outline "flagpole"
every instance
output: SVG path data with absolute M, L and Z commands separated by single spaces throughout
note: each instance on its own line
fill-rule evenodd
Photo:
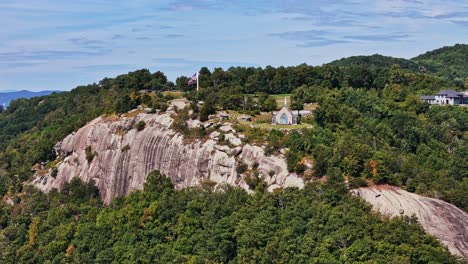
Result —
M 197 93 L 199 90 L 199 72 L 197 72 Z

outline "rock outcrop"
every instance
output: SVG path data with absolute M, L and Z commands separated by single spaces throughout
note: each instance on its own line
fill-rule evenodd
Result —
M 456 207 L 446 202 L 436 199 L 425 197 L 405 191 L 399 188 L 390 186 L 376 186 L 378 187 L 361 188 L 351 191 L 356 195 L 362 198 L 374 206 L 374 208 L 384 214 L 392 216 L 407 215 L 407 216 L 416 215 L 420 223 L 426 232 L 436 237 L 454 254 L 468 258 L 468 214 Z
M 264 179 L 269 189 L 293 186 L 301 188 L 304 184 L 302 179 L 295 174 L 288 172 L 284 155 L 267 156 L 261 147 L 245 144 L 240 144 L 240 140 L 229 125 L 224 127 L 227 133 L 220 129 L 207 139 L 189 141 L 181 134 L 176 132 L 170 128 L 173 121 L 169 113 L 159 114 L 153 114 L 133 112 L 121 117 L 100 117 L 94 120 L 76 132 L 68 136 L 54 148 L 61 159 L 53 173 L 52 169 L 44 174 L 36 174 L 31 182 L 45 192 L 55 188 L 59 189 L 74 177 L 79 177 L 85 181 L 94 180 L 100 191 L 104 202 L 108 204 L 115 196 L 123 196 L 136 189 L 142 189 L 147 175 L 154 170 L 158 170 L 169 177 L 178 189 L 199 185 L 205 181 L 218 184 L 227 184 L 241 187 L 247 190 L 250 189 L 242 176 L 236 170 L 237 165 L 242 162 L 246 164 L 251 169 L 258 166 L 257 170 Z M 234 144 L 222 144 L 216 141 L 220 132 L 230 134 L 225 138 Z M 143 120 L 147 125 L 142 131 L 138 131 L 134 125 Z

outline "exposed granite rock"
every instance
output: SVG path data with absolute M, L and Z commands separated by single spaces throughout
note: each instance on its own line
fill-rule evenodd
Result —
M 111 118 L 100 117 L 92 121 L 75 133 L 70 134 L 61 142 L 56 145 L 55 149 L 63 160 L 56 165 L 58 172 L 56 178 L 52 177 L 51 172 L 41 175 L 37 174 L 33 179 L 32 183 L 44 191 L 49 191 L 53 188 L 60 188 L 74 177 L 79 177 L 85 181 L 94 180 L 100 190 L 105 203 L 109 203 L 115 196 L 123 196 L 136 189 L 142 189 L 147 175 L 154 170 L 158 170 L 169 177 L 178 189 L 197 185 L 206 180 L 238 186 L 248 190 L 248 186 L 240 175 L 236 171 L 236 166 L 240 161 L 248 164 L 251 168 L 254 163 L 258 163 L 258 170 L 268 184 L 278 188 L 293 186 L 300 187 L 304 185 L 302 179 L 293 173 L 289 173 L 284 156 L 266 156 L 262 148 L 249 145 L 240 145 L 234 148 L 217 144 L 216 139 L 198 140 L 187 142 L 182 135 L 170 129 L 173 120 L 169 114 L 159 114 L 135 113 L 131 115 Z M 94 159 L 90 163 L 86 158 L 86 148 L 89 146 L 95 155 Z M 141 132 L 133 127 L 140 121 L 144 121 L 147 125 Z M 224 130 L 235 133 L 230 124 L 224 126 Z
M 351 191 L 356 195 L 362 198 L 374 206 L 373 207 L 382 213 L 392 216 L 407 215 L 407 216 L 416 215 L 420 223 L 426 232 L 438 238 L 443 244 L 447 246 L 451 253 L 468 258 L 468 214 L 455 206 L 441 200 L 425 197 L 405 191 L 399 188 L 391 186 L 376 186 L 378 187 L 361 188 Z
M 227 133 L 229 134 L 225 134 L 225 140 L 226 138 L 229 142 L 230 143 L 235 146 L 240 146 L 242 143 L 241 139 L 237 137 L 233 134 L 231 133 Z

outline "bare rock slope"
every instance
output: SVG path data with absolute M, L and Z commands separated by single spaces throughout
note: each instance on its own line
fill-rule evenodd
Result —
M 46 172 L 36 173 L 32 183 L 44 191 L 49 191 L 53 188 L 59 189 L 74 177 L 79 177 L 85 181 L 94 180 L 101 192 L 102 197 L 105 203 L 110 203 L 115 196 L 123 196 L 136 189 L 142 189 L 147 175 L 154 170 L 158 170 L 169 177 L 178 189 L 182 188 L 200 185 L 203 181 L 218 184 L 227 184 L 241 187 L 247 190 L 249 188 L 244 179 L 236 170 L 237 165 L 242 162 L 251 168 L 258 165 L 258 171 L 265 180 L 270 191 L 276 188 L 292 186 L 303 187 L 303 180 L 295 174 L 288 172 L 284 155 L 267 156 L 261 147 L 245 144 L 241 144 L 237 134 L 231 126 L 226 125 L 217 131 L 213 132 L 209 139 L 186 142 L 183 136 L 170 128 L 173 121 L 170 114 L 135 113 L 117 117 L 100 117 L 94 120 L 76 132 L 68 136 L 56 146 L 56 151 L 60 157 L 60 161 L 57 165 L 55 178 L 52 169 Z M 237 144 L 220 144 L 217 139 L 221 132 L 226 134 L 226 138 Z M 138 131 L 134 125 L 143 120 L 147 125 L 142 131 Z M 86 152 L 87 147 L 89 153 L 95 154 L 93 160 L 88 162 Z
M 376 186 L 378 187 L 360 188 L 352 191 L 354 194 L 362 198 L 373 205 L 373 207 L 382 213 L 390 216 L 407 215 L 416 215 L 420 223 L 426 232 L 438 238 L 441 242 L 447 246 L 452 253 L 463 257 L 468 258 L 468 214 L 456 207 L 446 202 L 436 199 L 425 197 L 405 191 L 399 188 L 390 186 Z

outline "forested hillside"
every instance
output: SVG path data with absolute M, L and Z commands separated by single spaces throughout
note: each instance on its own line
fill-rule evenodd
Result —
M 349 195 L 339 175 L 331 173 L 327 185 L 308 185 L 304 190 L 290 189 L 275 193 L 264 192 L 260 187 L 254 195 L 249 195 L 244 191 L 227 187 L 223 192 L 214 192 L 209 189 L 195 189 L 176 191 L 166 177 L 155 172 L 150 175 L 143 191 L 137 191 L 124 198 L 115 199 L 109 207 L 103 207 L 99 200 L 97 191 L 92 184 L 83 184 L 78 180 L 74 180 L 63 189 L 61 193 L 55 192 L 46 195 L 30 189 L 23 196 L 23 205 L 18 204 L 12 210 L 2 209 L 0 217 L 0 227 L 4 228 L 0 237 L 0 262 L 5 263 L 232 263 L 354 263 L 361 262 L 384 263 L 457 263 L 456 259 L 440 246 L 436 239 L 425 234 L 414 218 L 387 219 L 370 211 L 370 207 L 358 199 Z
M 400 66 L 401 68 L 415 72 L 425 72 L 424 67 L 423 67 L 417 63 L 407 59 L 385 56 L 378 54 L 366 56 L 353 56 L 336 60 L 327 65 L 346 67 L 353 65 L 364 65 L 371 68 L 387 68 L 396 65 Z
M 378 54 L 367 56 L 354 56 L 334 61 L 328 64 L 332 66 L 348 67 L 359 66 L 365 66 L 371 68 L 387 68 L 393 65 L 397 65 L 404 69 L 417 73 L 428 73 L 437 75 L 451 80 L 457 83 L 458 86 L 462 86 L 468 76 L 468 44 L 458 44 L 454 46 L 445 47 L 428 52 L 411 59 L 407 59 L 384 56 Z
M 297 90 L 293 98 L 301 102 L 315 96 L 321 107 L 315 112 L 316 128 L 296 136 L 289 147 L 297 160 L 306 153 L 313 156 L 315 161 L 315 174 L 324 176 L 328 168 L 340 168 L 343 174 L 349 177 L 351 187 L 366 186 L 368 178 L 377 183 L 386 183 L 404 187 L 409 191 L 446 200 L 467 211 L 468 203 L 466 198 L 468 187 L 468 134 L 468 107 L 429 107 L 416 96 L 410 95 L 400 97 L 404 87 L 394 84 L 380 93 L 373 91 L 346 89 L 336 90 L 318 95 L 313 87 L 305 87 Z
M 468 78 L 468 44 L 458 44 L 454 46 L 445 47 L 431 51 L 411 59 L 413 61 L 420 64 L 425 66 L 428 70 L 437 74 L 441 76 L 452 78 L 457 78 L 462 79 Z
M 66 92 L 30 99 L 15 100 L 0 115 L 0 196 L 4 198 L 0 208 L 0 262 L 74 262 L 83 263 L 95 258 L 101 261 L 134 262 L 145 257 L 163 262 L 177 260 L 195 263 L 220 262 L 261 262 L 273 256 L 278 262 L 308 263 L 323 259 L 333 262 L 376 261 L 382 263 L 426 263 L 455 262 L 435 239 L 424 234 L 414 219 L 383 219 L 362 202 L 345 194 L 345 178 L 350 188 L 385 183 L 400 186 L 408 191 L 443 199 L 467 211 L 468 169 L 468 107 L 430 106 L 418 100 L 421 94 L 431 94 L 443 89 L 467 90 L 466 84 L 441 72 L 421 71 L 409 62 L 374 55 L 367 63 L 340 63 L 336 65 L 251 68 L 237 67 L 210 70 L 204 67 L 200 70 L 200 92 L 187 85 L 188 77 L 181 76 L 172 84 L 164 74 L 143 69 Z M 254 115 L 275 109 L 274 94 L 290 94 L 292 108 L 301 109 L 305 103 L 317 104 L 313 119 L 307 120 L 314 128 L 289 132 L 247 127 L 244 132 L 247 141 L 265 143 L 267 152 L 274 153 L 287 148 L 288 169 L 315 183 L 301 191 L 289 189 L 270 194 L 266 193 L 259 179 L 251 179 L 256 192 L 251 196 L 235 188 L 216 193 L 207 186 L 202 190 L 173 191 L 169 183 L 155 173 L 153 182 L 147 184 L 145 192 L 137 192 L 126 198 L 117 198 L 110 207 L 103 206 L 93 185 L 74 181 L 61 192 L 41 193 L 26 184 L 32 175 L 31 166 L 42 161 L 47 168 L 55 168 L 53 147 L 56 143 L 97 116 L 124 113 L 142 104 L 156 111 L 165 111 L 172 95 L 163 91 L 181 90 L 191 102 L 190 111 L 181 111 L 173 129 L 193 138 L 203 135 L 203 131 L 191 132 L 184 121 L 197 118 L 203 121 L 217 110 L 233 110 Z M 418 61 L 446 61 L 451 51 L 424 54 Z M 314 163 L 313 174 L 304 174 L 304 166 L 300 161 L 306 156 Z M 452 49 L 462 57 L 468 54 L 463 44 Z M 368 59 L 354 58 L 349 61 L 364 61 Z M 464 68 L 457 67 L 457 78 Z M 201 107 L 196 103 L 205 101 Z

